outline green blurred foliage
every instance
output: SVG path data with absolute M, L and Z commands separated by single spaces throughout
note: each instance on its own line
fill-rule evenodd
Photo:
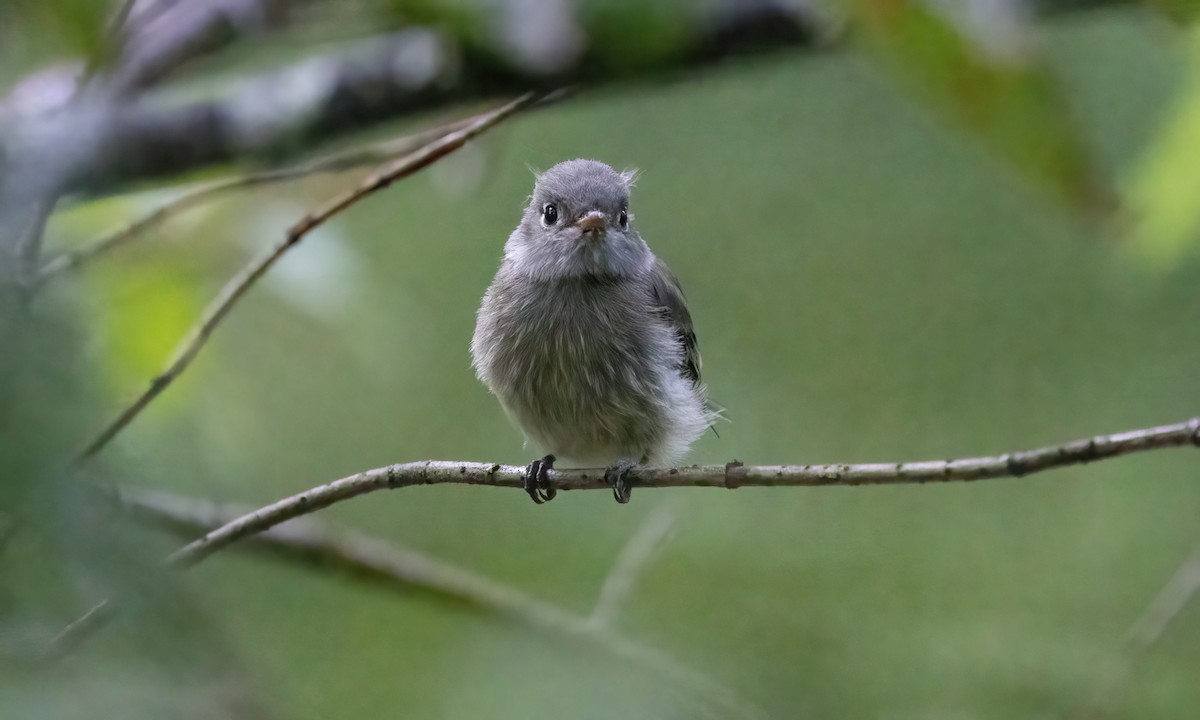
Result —
M 954 3 L 938 4 L 916 0 L 853 0 L 852 7 L 863 41 L 891 67 L 911 81 L 933 104 L 996 150 L 1002 156 L 1083 212 L 1105 211 L 1111 202 L 1108 191 L 1091 165 L 1089 154 L 1054 76 L 1035 50 L 1030 28 L 1021 28 L 1021 18 L 1002 3 L 962 3 L 955 12 L 960 16 L 958 24 L 947 17 Z M 982 16 L 973 38 L 966 27 L 973 12 Z
M 0 51 L 1 66 L 26 66 L 25 60 L 42 61 L 54 57 L 101 57 L 111 39 L 106 30 L 110 14 L 119 3 L 99 0 L 5 0 L 4 6 L 0 8 L 0 36 L 3 40 Z
M 1183 255 L 1194 252 L 1196 242 L 1200 237 L 1200 206 L 1195 192 L 1200 185 L 1200 26 L 1187 30 L 1186 74 L 1179 88 L 1173 108 L 1160 129 L 1150 143 L 1129 184 L 1127 208 L 1132 255 L 1135 259 L 1159 270 L 1175 268 Z
M 1108 177 L 1136 169 L 1189 58 L 1146 15 L 1128 9 L 1055 23 L 1044 30 L 1045 55 L 1027 78 L 967 63 L 992 151 L 944 124 L 894 84 L 893 71 L 846 52 L 739 63 L 689 82 L 594 93 L 517 119 L 430 170 L 362 204 L 307 239 L 248 295 L 186 375 L 106 452 L 102 477 L 257 505 L 371 466 L 425 458 L 527 462 L 533 455 L 471 372 L 467 349 L 476 307 L 532 182 L 526 168 L 584 155 L 644 171 L 633 202 L 642 233 L 681 278 L 694 310 L 709 386 L 733 421 L 699 442 L 693 461 L 762 463 L 922 459 L 997 452 L 1194 416 L 1200 400 L 1193 369 L 1200 347 L 1199 264 L 1183 253 L 1153 282 L 1076 215 L 994 160 L 995 149 L 1043 179 L 1064 162 L 1030 127 L 1090 150 L 1089 172 Z M 1123 634 L 1200 536 L 1200 495 L 1193 452 L 1169 450 L 1030 478 L 954 486 L 836 489 L 638 491 L 624 508 L 602 493 L 568 493 L 539 509 L 520 493 L 465 487 L 414 488 L 336 505 L 321 516 L 442 557 L 581 613 L 588 612 L 617 552 L 658 502 L 676 506 L 679 533 L 646 569 L 620 620 L 621 630 L 736 688 L 778 717 L 999 718 L 1076 715 L 1123 652 Z M 422 598 L 398 596 L 229 550 L 175 580 L 61 665 L 37 670 L 0 666 L 0 717 L 249 717 L 576 718 L 705 716 L 704 704 L 669 683 L 591 649 Z M 98 597 L 146 579 L 173 540 L 127 529 L 50 468 L 144 382 L 142 364 L 167 351 L 182 318 L 319 199 L 348 185 L 350 176 L 255 191 L 183 218 L 46 289 L 38 310 L 74 319 L 34 354 L 10 420 L 0 433 L 5 488 L 39 489 L 32 529 L 0 553 L 0 617 L 52 631 Z M 1113 718 L 1190 718 L 1200 700 L 1200 603 L 1191 604 L 1139 666 Z M 68 245 L 141 213 L 158 197 L 73 208 L 51 223 L 50 240 Z M 1074 108 L 1074 123 L 1043 119 L 1041 76 L 1062 78 L 1050 106 Z M 913 61 L 917 78 L 931 72 L 935 102 L 953 104 L 930 60 Z M 110 387 L 104 368 L 120 365 L 128 387 Z
M 1200 3 L 1196 0 L 1144 0 L 1147 4 L 1157 9 L 1173 20 L 1180 23 L 1188 23 L 1200 16 Z
M 164 368 L 165 360 L 191 327 L 204 308 L 212 289 L 203 285 L 203 275 L 193 267 L 180 247 L 171 247 L 171 253 L 160 253 L 141 260 L 133 258 L 117 271 L 109 266 L 102 266 L 80 278 L 85 294 L 112 299 L 94 306 L 90 328 L 96 343 L 93 354 L 94 370 L 112 392 L 123 394 L 141 386 Z M 149 192 L 137 197 L 119 196 L 86 204 L 56 219 L 56 231 L 64 247 L 78 245 L 92 239 L 98 228 L 105 232 L 121 228 L 129 219 L 139 217 L 175 197 L 172 192 Z M 175 219 L 174 228 L 196 232 L 211 215 L 202 208 Z M 185 407 L 185 393 L 170 393 L 160 401 L 171 407 Z M 164 233 L 151 231 L 146 242 L 162 242 Z

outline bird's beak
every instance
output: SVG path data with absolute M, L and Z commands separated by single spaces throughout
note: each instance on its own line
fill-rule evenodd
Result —
M 593 210 L 584 215 L 576 222 L 576 226 L 580 228 L 584 233 L 591 231 L 603 231 L 607 229 L 608 223 L 607 217 L 601 211 Z

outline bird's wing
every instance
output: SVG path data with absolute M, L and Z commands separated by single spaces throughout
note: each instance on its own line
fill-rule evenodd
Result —
M 656 259 L 651 275 L 651 290 L 656 307 L 655 311 L 672 325 L 683 349 L 683 358 L 680 368 L 681 374 L 698 386 L 700 382 L 700 372 L 702 364 L 692 320 L 684 295 L 677 278 L 660 259 Z

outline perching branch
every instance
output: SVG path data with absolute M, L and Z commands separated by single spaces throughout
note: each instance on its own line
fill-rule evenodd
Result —
M 741 487 L 798 487 L 918 484 L 1020 477 L 1061 467 L 1099 461 L 1128 454 L 1175 447 L 1200 446 L 1200 416 L 1180 423 L 1092 437 L 1052 446 L 1000 455 L 937 461 L 855 464 L 746 466 L 737 460 L 724 465 L 690 466 L 671 468 L 634 468 L 626 479 L 636 486 L 652 488 L 709 487 L 733 489 Z M 443 461 L 426 461 L 387 466 L 358 473 L 283 499 L 229 521 L 171 554 L 164 563 L 169 567 L 188 568 L 233 543 L 334 504 L 375 491 L 434 484 L 464 484 L 523 489 L 525 468 L 495 464 Z M 603 469 L 553 469 L 548 476 L 549 486 L 561 491 L 608 489 Z M 103 624 L 113 609 L 112 601 L 102 602 L 65 629 L 54 642 L 61 648 L 70 648 Z
M 232 192 L 295 180 L 315 175 L 341 172 L 369 165 L 376 165 L 396 159 L 438 138 L 463 129 L 471 120 L 464 120 L 395 139 L 320 157 L 297 165 L 258 172 L 205 184 L 166 203 L 131 223 L 90 241 L 79 248 L 61 253 L 46 263 L 38 273 L 38 283 L 43 283 L 57 275 L 76 268 L 98 256 L 124 244 L 176 216 Z
M 694 693 L 697 697 L 744 718 L 759 717 L 763 713 L 731 689 L 656 650 L 614 633 L 611 629 L 481 575 L 399 545 L 353 531 L 336 529 L 311 518 L 304 518 L 273 528 L 254 537 L 244 548 L 312 568 L 340 574 L 406 595 L 418 591 L 497 615 L 552 636 L 584 641 L 636 667 L 658 673 Z M 117 493 L 119 503 L 142 520 L 189 539 L 220 526 L 244 514 L 247 510 L 155 491 L 121 488 Z
M 895 463 L 747 466 L 736 460 L 725 465 L 689 466 L 674 468 L 635 468 L 627 478 L 635 487 L 656 488 L 681 487 L 794 487 L 917 484 L 1019 477 L 1060 467 L 1098 461 L 1127 454 L 1173 447 L 1200 446 L 1200 416 L 1180 423 L 1082 439 L 1058 445 L 1000 455 L 951 460 Z M 180 567 L 191 566 L 241 538 L 266 530 L 280 523 L 354 497 L 379 490 L 434 484 L 468 484 L 512 488 L 523 488 L 524 467 L 469 462 L 427 461 L 387 466 L 343 478 L 267 505 L 199 538 L 173 554 L 167 562 Z M 603 469 L 555 469 L 549 473 L 549 486 L 560 491 L 608 489 Z
M 339 213 L 379 190 L 430 165 L 460 148 L 471 140 L 534 102 L 538 97 L 531 92 L 499 108 L 476 118 L 462 128 L 430 142 L 418 150 L 370 174 L 355 187 L 332 198 L 317 210 L 308 214 L 290 228 L 280 242 L 252 261 L 227 283 L 205 310 L 201 318 L 173 353 L 166 367 L 134 401 L 123 408 L 81 453 L 80 460 L 86 460 L 99 452 L 123 429 L 128 425 L 189 366 L 202 349 L 217 326 L 249 288 L 293 247 L 312 231 Z

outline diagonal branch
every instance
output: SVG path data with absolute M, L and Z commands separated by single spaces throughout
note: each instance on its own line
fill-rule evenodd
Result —
M 174 351 L 166 367 L 134 401 L 123 408 L 80 454 L 80 460 L 89 459 L 101 450 L 184 372 L 202 349 L 217 326 L 254 283 L 308 234 L 334 216 L 372 194 L 434 163 L 460 148 L 471 140 L 534 102 L 538 95 L 529 93 L 493 111 L 478 117 L 460 130 L 447 134 L 416 151 L 372 173 L 355 187 L 332 198 L 319 209 L 305 216 L 288 230 L 283 240 L 252 261 L 230 280 L 205 310 L 200 321 Z
M 99 255 L 123 245 L 157 226 L 182 213 L 232 192 L 285 182 L 320 174 L 341 172 L 367 165 L 378 165 L 409 153 L 438 138 L 463 129 L 471 120 L 460 121 L 395 139 L 320 157 L 298 165 L 262 171 L 205 184 L 173 199 L 127 225 L 95 239 L 76 249 L 64 252 L 56 256 L 41 268 L 38 277 L 39 284 L 78 267 Z
M 639 668 L 655 672 L 679 684 L 707 702 L 746 718 L 762 716 L 762 712 L 732 690 L 654 649 L 639 644 L 518 589 L 416 551 L 357 532 L 336 529 L 309 517 L 279 526 L 256 536 L 245 548 L 320 570 L 343 574 L 400 593 L 424 592 L 471 608 L 495 614 L 549 635 L 587 642 Z M 192 537 L 220 526 L 245 513 L 245 509 L 153 491 L 122 488 L 118 491 L 119 503 L 142 520 L 184 537 Z
M 1200 446 L 1200 416 L 1180 423 L 1092 437 L 1052 446 L 1000 455 L 925 462 L 772 466 L 746 466 L 737 460 L 723 465 L 697 465 L 673 468 L 634 468 L 627 479 L 641 487 L 673 488 L 686 487 L 801 487 L 918 484 L 1020 477 L 1061 467 L 1099 461 L 1128 454 L 1177 447 Z M 495 464 L 442 461 L 423 461 L 368 470 L 283 499 L 233 519 L 172 553 L 164 562 L 168 567 L 188 568 L 233 543 L 345 500 L 379 490 L 434 484 L 464 484 L 523 489 L 525 468 Z M 76 645 L 104 623 L 113 611 L 114 602 L 104 600 L 61 632 L 54 643 L 59 653 Z M 602 469 L 552 469 L 548 477 L 549 486 L 559 490 L 609 489 Z

